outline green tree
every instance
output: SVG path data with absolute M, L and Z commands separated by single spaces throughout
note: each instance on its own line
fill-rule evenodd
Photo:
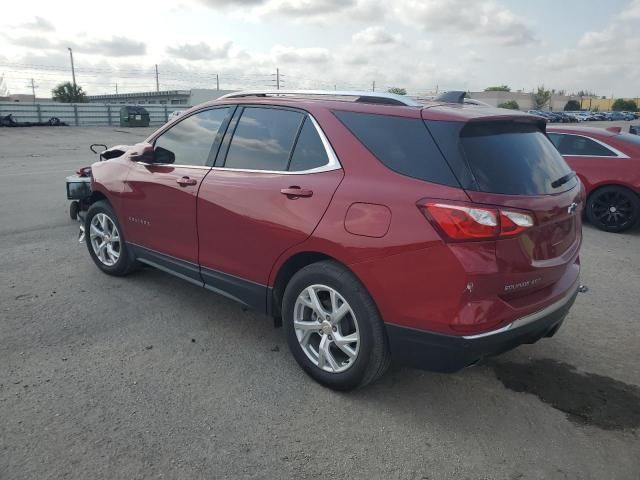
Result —
M 629 100 L 618 98 L 613 103 L 611 107 L 613 111 L 631 111 L 635 112 L 638 111 L 638 106 L 634 100 Z
M 580 110 L 580 103 L 576 100 L 569 100 L 566 104 L 564 108 L 565 111 L 576 111 Z
M 70 82 L 64 82 L 52 89 L 52 96 L 53 100 L 63 103 L 82 103 L 87 102 L 86 95 L 81 86 L 75 85 L 75 86 Z
M 505 85 L 501 85 L 499 86 L 492 86 L 485 88 L 484 92 L 497 91 L 506 92 L 510 92 L 511 90 L 511 88 L 509 86 Z
M 532 94 L 533 109 L 538 110 L 543 108 L 550 101 L 551 97 L 551 91 L 545 89 L 543 86 L 538 87 L 536 92 Z
M 498 108 L 502 108 L 515 110 L 519 110 L 520 108 L 518 103 L 514 100 L 510 100 L 505 102 L 498 104 Z
M 400 95 L 406 95 L 407 93 L 405 88 L 396 87 L 392 87 L 388 89 L 388 93 L 389 93 Z

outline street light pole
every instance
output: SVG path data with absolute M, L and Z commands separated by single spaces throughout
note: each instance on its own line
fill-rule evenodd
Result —
M 72 75 L 74 90 L 76 89 L 76 82 L 75 71 L 74 66 L 73 53 L 71 48 L 68 48 L 70 54 L 70 58 Z

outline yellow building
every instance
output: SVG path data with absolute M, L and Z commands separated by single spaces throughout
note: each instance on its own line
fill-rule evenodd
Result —
M 611 98 L 589 97 L 582 97 L 581 102 L 581 109 L 586 110 L 611 111 L 611 108 L 616 99 L 617 98 Z M 640 108 L 640 97 L 635 98 L 625 98 L 625 100 L 634 100 Z

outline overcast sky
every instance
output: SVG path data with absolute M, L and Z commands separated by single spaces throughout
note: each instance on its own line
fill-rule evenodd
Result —
M 215 73 L 219 73 L 221 88 L 264 88 L 272 84 L 272 75 L 279 66 L 286 88 L 370 88 L 374 79 L 379 90 L 398 85 L 415 94 L 447 89 L 481 90 L 490 85 L 504 84 L 528 91 L 539 85 L 570 92 L 587 89 L 606 96 L 640 96 L 640 0 L 393 0 L 159 0 L 152 2 L 113 0 L 108 2 L 23 0 L 4 6 L 0 21 L 0 73 L 12 93 L 30 93 L 30 77 L 36 80 L 38 96 L 50 96 L 50 89 L 59 81 L 70 80 L 68 47 L 73 48 L 78 82 L 89 94 L 114 93 L 116 81 L 120 92 L 155 90 L 154 65 L 159 64 L 160 89 L 215 87 Z

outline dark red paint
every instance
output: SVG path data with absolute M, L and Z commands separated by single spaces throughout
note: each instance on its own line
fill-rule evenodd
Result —
M 540 309 L 566 294 L 578 279 L 581 236 L 580 215 L 568 215 L 567 208 L 573 202 L 581 205 L 585 198 L 579 186 L 560 194 L 530 197 L 486 194 L 427 182 L 398 174 L 381 164 L 337 119 L 331 111 L 346 110 L 439 120 L 463 122 L 481 117 L 506 119 L 518 114 L 505 114 L 504 110 L 480 109 L 447 105 L 422 108 L 286 98 L 259 98 L 213 102 L 196 109 L 223 104 L 255 104 L 284 105 L 308 111 L 322 127 L 343 167 L 339 170 L 303 175 L 243 172 L 221 169 L 151 166 L 131 161 L 127 155 L 93 166 L 93 189 L 106 196 L 116 211 L 128 240 L 159 252 L 262 285 L 273 286 L 284 263 L 298 253 L 318 253 L 343 263 L 360 279 L 373 298 L 385 322 L 455 335 L 492 329 Z M 535 217 L 535 226 L 512 238 L 462 243 L 447 243 L 418 207 L 419 200 L 436 199 L 526 211 Z M 511 291 L 505 286 L 531 280 L 530 285 Z M 177 182 L 186 176 L 197 184 L 183 186 Z
M 549 126 L 547 132 L 554 132 L 580 135 L 601 141 L 623 153 L 630 158 L 574 156 L 575 155 L 563 155 L 564 159 L 577 174 L 584 185 L 588 195 L 596 189 L 603 186 L 613 185 L 622 186 L 640 194 L 640 145 L 631 144 L 620 139 L 619 135 L 620 129 L 607 129 L 588 127 L 561 127 Z

